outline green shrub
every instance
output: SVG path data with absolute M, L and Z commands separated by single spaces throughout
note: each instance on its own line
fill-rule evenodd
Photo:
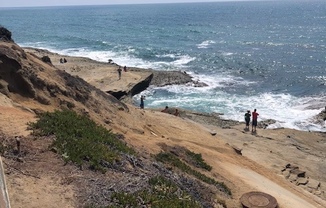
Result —
M 188 150 L 186 151 L 186 155 L 190 157 L 193 165 L 196 167 L 204 169 L 210 171 L 212 170 L 212 166 L 208 165 L 203 159 L 201 154 L 199 152 L 199 154 L 192 152 Z
M 33 131 L 33 134 L 37 136 L 44 136 L 55 135 L 56 137 L 52 145 L 57 149 L 59 153 L 63 155 L 66 162 L 71 161 L 81 166 L 87 161 L 90 167 L 96 170 L 104 170 L 103 161 L 111 163 L 119 158 L 119 153 L 133 154 L 134 152 L 131 148 L 127 147 L 124 142 L 116 138 L 116 135 L 112 133 L 103 127 L 96 124 L 96 123 L 85 116 L 79 115 L 73 111 L 67 110 L 62 111 L 47 112 L 40 115 L 40 119 L 35 123 L 30 123 L 29 125 Z
M 174 155 L 170 153 L 160 152 L 162 153 L 157 154 L 156 157 L 157 160 L 166 164 L 169 164 L 180 169 L 181 170 L 186 173 L 194 176 L 198 179 L 208 184 L 210 184 L 215 186 L 223 191 L 229 195 L 231 195 L 231 190 L 222 182 L 215 181 L 214 179 L 210 178 L 203 174 L 195 170 L 194 170 L 189 166 L 183 162 L 178 158 Z
M 161 176 L 157 176 L 152 178 L 149 180 L 150 188 L 149 190 L 142 190 L 135 193 L 114 193 L 110 199 L 115 202 L 115 206 L 108 206 L 111 208 L 115 207 L 116 208 L 132 207 L 139 208 L 144 206 L 142 205 L 147 205 L 153 208 L 200 208 L 201 206 L 188 195 L 177 187 L 177 185 Z

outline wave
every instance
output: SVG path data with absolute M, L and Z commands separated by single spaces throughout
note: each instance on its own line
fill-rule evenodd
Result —
M 149 68 L 159 70 L 178 70 L 182 69 L 187 68 L 187 64 L 197 59 L 188 55 L 170 54 L 154 55 L 158 60 L 150 61 L 137 57 L 133 54 L 136 54 L 142 57 L 142 52 L 135 53 L 136 49 L 132 47 L 126 47 L 118 46 L 111 50 L 94 50 L 87 47 L 71 48 L 59 49 L 53 46 L 46 42 L 38 42 L 36 43 L 25 43 L 20 45 L 28 47 L 34 47 L 48 50 L 55 53 L 71 56 L 82 57 L 90 58 L 91 59 L 102 62 L 107 62 L 110 58 L 116 63 L 120 65 L 125 65 L 130 67 Z M 151 51 L 150 47 L 146 51 Z M 166 58 L 170 58 L 167 61 Z M 161 59 L 164 61 L 159 60 Z
M 201 49 L 206 48 L 207 48 L 211 45 L 217 43 L 215 41 L 211 40 L 207 40 L 205 41 L 201 42 L 203 43 L 197 44 L 197 48 Z
M 159 88 L 150 88 L 145 92 L 149 96 L 146 102 L 149 107 L 157 108 L 161 108 L 167 105 L 202 112 L 212 113 L 213 112 L 222 113 L 224 119 L 243 121 L 244 113 L 248 110 L 252 110 L 256 108 L 259 114 L 259 120 L 261 121 L 269 119 L 275 119 L 276 123 L 268 126 L 269 129 L 282 128 L 287 128 L 308 131 L 317 131 L 326 132 L 326 127 L 321 124 L 316 124 L 313 118 L 324 109 L 322 100 L 325 101 L 326 97 L 321 100 L 311 97 L 300 98 L 287 94 L 279 94 L 265 93 L 251 96 L 230 94 L 221 90 L 217 90 L 211 86 L 200 88 L 185 86 L 180 86 L 175 85 Z

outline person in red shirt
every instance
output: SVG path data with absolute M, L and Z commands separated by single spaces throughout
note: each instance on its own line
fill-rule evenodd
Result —
M 254 132 L 256 132 L 257 122 L 258 115 L 259 115 L 256 111 L 256 109 L 254 109 L 254 111 L 252 113 L 252 132 L 256 131 Z

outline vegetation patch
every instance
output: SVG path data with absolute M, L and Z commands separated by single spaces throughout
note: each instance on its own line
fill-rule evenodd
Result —
M 157 160 L 166 164 L 168 164 L 178 168 L 182 171 L 188 174 L 192 175 L 198 179 L 208 184 L 214 185 L 215 186 L 226 194 L 231 195 L 231 191 L 223 182 L 219 182 L 193 169 L 174 155 L 170 153 L 162 152 L 158 154 L 157 153 L 156 158 Z
M 203 207 L 194 200 L 187 194 L 178 187 L 177 185 L 161 176 L 157 176 L 149 179 L 149 184 L 150 186 L 149 190 L 142 190 L 135 193 L 114 193 L 111 198 L 112 201 L 116 204 L 108 208 L 140 207 L 163 208 L 198 208 Z
M 71 161 L 82 167 L 83 164 L 87 162 L 92 169 L 105 171 L 107 163 L 112 163 L 119 159 L 119 154 L 123 153 L 130 154 L 136 153 L 114 134 L 103 127 L 98 125 L 86 116 L 78 115 L 75 111 L 65 110 L 64 111 L 46 112 L 40 115 L 40 119 L 35 123 L 29 123 L 30 128 L 33 130 L 33 135 L 38 136 L 46 136 L 55 135 L 55 139 L 52 145 L 60 154 L 62 154 L 66 162 Z
M 196 153 L 191 151 L 184 147 L 180 146 L 174 146 L 172 147 L 167 145 L 163 143 L 162 143 L 158 145 L 166 152 L 169 152 L 176 156 L 187 163 L 197 168 L 199 168 L 204 170 L 211 171 L 212 170 L 212 166 L 211 166 L 205 162 L 200 153 Z
M 212 170 L 212 166 L 208 165 L 203 159 L 201 154 L 199 153 L 195 153 L 189 150 L 186 150 L 186 155 L 192 160 L 190 160 L 192 165 L 196 166 L 195 167 L 204 169 L 210 171 Z

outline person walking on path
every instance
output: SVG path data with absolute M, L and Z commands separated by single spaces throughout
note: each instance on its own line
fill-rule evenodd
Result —
M 249 125 L 251 116 L 250 111 L 249 109 L 246 114 L 245 112 L 245 118 L 246 126 L 245 130 L 248 131 L 249 131 Z
M 121 79 L 121 74 L 122 70 L 120 66 L 119 66 L 118 70 L 117 68 L 119 80 Z
M 252 132 L 256 132 L 257 123 L 258 115 L 259 115 L 256 111 L 256 109 L 254 109 L 254 111 L 252 113 Z
M 140 108 L 143 109 L 144 109 L 144 104 L 145 96 L 142 95 L 140 99 Z

